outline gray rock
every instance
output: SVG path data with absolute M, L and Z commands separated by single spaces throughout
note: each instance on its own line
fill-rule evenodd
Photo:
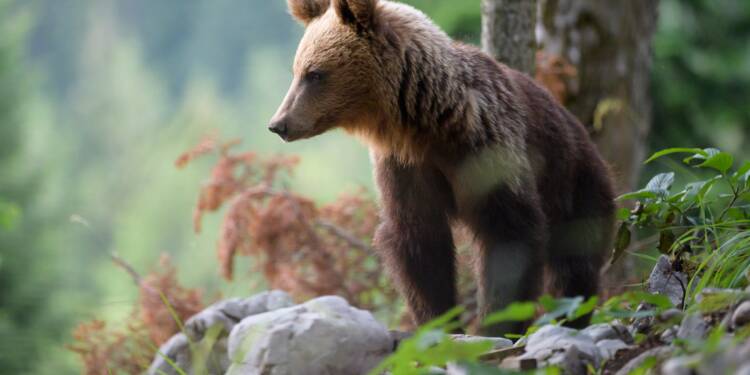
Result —
M 700 356 L 684 356 L 682 357 L 677 357 L 666 360 L 661 367 L 662 375 L 692 375 L 700 360 Z
M 493 346 L 493 350 L 501 349 L 512 346 L 513 342 L 510 340 L 505 338 L 493 337 L 474 336 L 468 335 L 456 334 L 451 336 L 454 341 L 461 342 L 478 342 L 487 341 L 492 342 Z
M 641 366 L 647 359 L 652 358 L 656 358 L 658 363 L 662 362 L 666 359 L 670 357 L 673 351 L 673 348 L 666 346 L 659 347 L 653 348 L 643 353 L 629 361 L 628 363 L 615 373 L 615 375 L 628 375 L 634 370 Z
M 738 306 L 733 313 L 731 318 L 733 327 L 740 327 L 750 323 L 750 301 L 745 301 Z
M 193 341 L 198 341 L 202 339 L 207 330 L 212 327 L 221 326 L 222 331 L 227 334 L 231 331 L 233 327 L 243 319 L 249 316 L 259 314 L 278 309 L 293 306 L 294 304 L 290 296 L 286 292 L 276 290 L 261 293 L 245 299 L 239 298 L 234 298 L 221 301 L 210 306 L 186 321 L 185 327 L 185 331 Z
M 674 326 L 666 329 L 661 333 L 660 338 L 661 342 L 668 344 L 672 343 L 677 336 L 677 333 L 679 328 L 678 326 Z
M 685 339 L 698 340 L 704 338 L 708 330 L 708 326 L 700 314 L 690 314 L 685 317 L 682 322 L 677 332 L 677 338 L 681 339 Z
M 568 339 L 573 340 L 578 339 L 585 340 L 593 344 L 593 340 L 589 337 L 585 336 L 578 337 L 580 332 L 574 329 L 561 326 L 551 325 L 546 325 L 541 328 L 529 336 L 526 343 L 526 351 L 534 351 L 541 348 L 549 346 L 551 341 L 565 340 Z
M 528 336 L 523 336 L 516 341 L 513 346 L 516 347 L 525 346 L 528 341 Z
M 726 352 L 724 358 L 727 364 L 727 368 L 737 369 L 736 374 L 750 375 L 750 340 L 746 340 L 745 342 L 737 346 Z
M 178 370 L 189 370 L 191 367 L 190 343 L 188 339 L 184 334 L 180 333 L 171 338 L 160 347 L 158 352 L 146 373 L 148 375 L 164 374 L 169 375 L 175 375 L 179 374 Z
M 617 352 L 622 349 L 631 348 L 626 343 L 619 339 L 605 339 L 595 343 L 599 349 L 601 359 L 604 361 L 608 360 L 614 357 Z
M 632 323 L 629 326 L 629 333 L 633 336 L 639 333 L 645 333 L 649 332 L 655 320 L 653 316 L 644 316 L 639 318 L 634 319 Z M 648 311 L 653 309 L 653 305 L 642 303 L 637 307 L 636 312 Z
M 667 256 L 662 255 L 657 262 L 649 277 L 648 284 L 648 291 L 655 294 L 661 294 L 667 296 L 675 307 L 682 307 L 685 293 L 688 283 L 687 275 L 681 272 L 677 272 L 672 269 L 672 265 Z
M 234 325 L 247 316 L 293 305 L 292 301 L 288 294 L 280 291 L 271 291 L 258 294 L 249 298 L 243 299 L 237 298 L 221 301 L 210 306 L 187 320 L 185 327 L 185 334 L 179 333 L 163 344 L 153 361 L 147 372 L 148 375 L 165 373 L 170 375 L 178 373 L 175 367 L 190 374 L 193 366 L 207 368 L 210 374 L 222 374 L 228 369 L 230 364 L 227 352 L 227 337 Z M 205 349 L 210 353 L 203 353 L 207 358 L 192 358 L 191 343 L 197 344 L 202 342 L 208 331 L 214 329 L 212 336 L 212 342 L 204 342 L 212 347 Z M 193 363 L 194 360 L 207 362 L 201 364 Z
M 603 323 L 599 324 L 595 324 L 585 328 L 579 333 L 589 336 L 595 343 L 606 339 L 612 339 L 621 340 L 627 342 L 632 342 L 632 337 L 625 327 L 619 324 L 612 324 Z
M 601 362 L 601 353 L 590 336 L 581 333 L 576 330 L 564 327 L 549 325 L 541 328 L 536 332 L 529 336 L 525 349 L 526 353 L 519 357 L 520 360 L 533 358 L 537 360 L 541 367 L 549 365 L 556 365 L 571 373 L 576 373 L 581 367 L 585 369 L 588 363 L 597 368 Z
M 738 345 L 733 345 L 733 340 L 727 337 L 718 344 L 721 349 L 710 353 L 698 353 L 688 356 L 675 358 L 664 362 L 661 368 L 663 374 L 668 375 L 677 375 L 690 374 L 703 375 L 726 374 L 739 374 L 750 375 L 750 340 Z
M 392 351 L 393 342 L 387 329 L 374 319 L 370 313 L 350 306 L 345 300 L 339 297 L 321 297 L 300 305 L 276 310 L 248 317 L 234 327 L 229 336 L 229 355 L 233 363 L 227 374 L 232 375 L 266 374 L 270 375 L 303 374 L 354 374 L 365 373 L 375 366 Z
M 566 374 L 587 374 L 587 365 L 592 363 L 586 354 L 580 352 L 577 346 L 573 345 L 568 349 L 551 357 L 547 361 L 548 365 L 560 368 Z
M 227 345 L 227 338 L 218 339 L 207 352 L 201 352 L 197 351 L 198 355 L 194 358 L 189 339 L 183 334 L 177 334 L 160 347 L 159 351 L 146 373 L 148 375 L 176 375 L 181 373 L 192 374 L 194 369 L 202 369 L 197 373 L 222 374 L 228 369 L 230 365 L 228 357 L 226 353 Z

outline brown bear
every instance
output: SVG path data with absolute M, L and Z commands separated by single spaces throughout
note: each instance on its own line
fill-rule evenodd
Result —
M 382 202 L 381 223 L 375 235 L 375 245 L 417 323 L 425 323 L 456 305 L 455 259 L 451 225 L 460 224 L 471 231 L 479 248 L 477 268 L 480 314 L 501 309 L 513 301 L 535 299 L 541 292 L 546 279 L 553 293 L 566 296 L 593 296 L 598 290 L 599 270 L 612 237 L 614 216 L 613 189 L 607 168 L 583 126 L 532 79 L 496 61 L 475 47 L 454 42 L 421 12 L 409 6 L 386 0 L 287 0 L 292 15 L 306 26 L 293 66 L 294 79 L 284 100 L 268 128 L 287 141 L 309 138 L 339 127 L 362 139 L 369 147 Z M 512 324 L 499 324 L 484 333 L 505 333 L 523 328 Z

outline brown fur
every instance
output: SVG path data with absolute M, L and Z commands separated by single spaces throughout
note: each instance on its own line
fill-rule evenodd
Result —
M 451 224 L 458 221 L 473 230 L 479 249 L 478 276 L 481 311 L 486 312 L 502 308 L 513 300 L 537 298 L 546 273 L 560 295 L 591 295 L 597 292 L 599 269 L 612 236 L 613 192 L 607 169 L 583 127 L 543 89 L 526 76 L 498 63 L 475 47 L 455 43 L 420 12 L 408 6 L 384 0 L 335 0 L 322 12 L 321 0 L 289 0 L 291 11 L 307 28 L 295 58 L 293 84 L 270 127 L 287 140 L 305 139 L 339 126 L 356 135 L 370 146 L 382 200 L 382 223 L 374 241 L 419 324 L 435 317 L 455 305 L 454 260 Z M 516 325 L 498 325 L 491 334 L 520 329 Z

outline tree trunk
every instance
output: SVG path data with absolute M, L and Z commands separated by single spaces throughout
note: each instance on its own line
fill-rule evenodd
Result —
M 591 132 L 601 151 L 613 168 L 619 192 L 631 191 L 636 186 L 646 150 L 646 139 L 651 126 L 651 99 L 649 93 L 651 59 L 650 42 L 656 27 L 658 0 L 540 0 L 540 44 L 546 56 L 558 56 L 574 66 L 577 73 L 568 79 L 565 104 Z
M 537 0 L 482 0 L 482 48 L 497 60 L 517 70 L 533 75 L 536 47 L 536 40 L 535 35 L 537 4 Z
M 656 27 L 658 0 L 540 0 L 538 9 L 536 0 L 482 0 L 482 48 L 501 62 L 532 75 L 535 69 L 537 38 L 543 51 L 537 76 L 589 130 L 603 155 L 612 168 L 619 194 L 636 188 L 647 145 L 646 141 L 651 125 L 651 99 L 649 94 L 651 59 L 650 42 Z M 605 275 L 605 287 L 610 288 L 620 285 L 633 275 L 633 265 L 625 259 Z M 553 78 L 549 80 L 543 79 L 551 74 Z M 554 61 L 549 66 L 545 62 Z
M 540 0 L 539 41 L 545 56 L 560 57 L 575 68 L 566 80 L 564 105 L 588 128 L 600 151 L 611 166 L 619 193 L 630 191 L 636 187 L 647 148 L 646 139 L 651 127 L 651 99 L 649 94 L 651 59 L 650 41 L 656 28 L 658 0 Z M 610 289 L 620 286 L 634 275 L 632 260 L 625 258 L 606 274 L 604 285 Z

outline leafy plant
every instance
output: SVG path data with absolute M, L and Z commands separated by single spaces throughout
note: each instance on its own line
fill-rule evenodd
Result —
M 483 325 L 486 326 L 504 322 L 518 322 L 530 320 L 539 312 L 543 312 L 532 324 L 530 331 L 534 331 L 539 327 L 548 324 L 556 324 L 565 322 L 575 320 L 591 313 L 597 305 L 598 297 L 594 296 L 586 300 L 581 296 L 569 298 L 554 298 L 548 295 L 544 295 L 539 299 L 537 303 L 531 302 L 516 302 L 511 304 L 503 310 L 489 314 L 483 321 Z
M 480 356 L 491 349 L 493 344 L 489 341 L 471 342 L 458 342 L 452 339 L 447 333 L 461 327 L 457 319 L 464 308 L 457 307 L 431 322 L 424 325 L 411 337 L 401 342 L 397 350 L 387 358 L 377 367 L 371 371 L 369 375 L 374 375 L 389 371 L 395 375 L 429 374 L 433 372 L 433 367 L 442 367 L 451 362 L 461 361 L 476 362 Z
M 668 297 L 661 295 L 653 294 L 640 291 L 629 291 L 611 298 L 604 303 L 594 313 L 592 319 L 592 323 L 601 323 L 610 322 L 615 319 L 634 319 L 644 317 L 654 316 L 661 312 L 673 307 L 671 302 Z M 651 308 L 638 308 L 644 303 Z
M 457 319 L 463 310 L 459 306 L 437 319 L 423 326 L 410 338 L 401 342 L 397 350 L 370 373 L 377 374 L 389 371 L 394 374 L 429 374 L 437 367 L 443 367 L 450 363 L 456 363 L 473 374 L 518 374 L 519 372 L 500 369 L 482 365 L 480 359 L 492 346 L 487 342 L 459 343 L 446 333 L 461 327 Z M 529 335 L 545 325 L 552 324 L 560 324 L 592 314 L 594 323 L 609 322 L 615 319 L 629 319 L 653 316 L 673 306 L 667 297 L 643 292 L 633 291 L 614 297 L 597 307 L 598 297 L 586 299 L 582 297 L 568 298 L 555 298 L 545 295 L 535 302 L 515 302 L 503 309 L 487 316 L 482 323 L 484 326 L 505 322 L 516 322 L 527 321 L 539 316 L 528 329 L 524 335 Z M 530 372 L 536 374 L 559 374 L 558 369 L 551 367 Z M 508 337 L 523 337 L 520 335 L 508 335 Z
M 631 232 L 635 229 L 652 236 L 646 243 L 647 247 L 654 244 L 656 250 L 671 257 L 673 267 L 690 275 L 690 281 L 686 287 L 687 293 L 686 302 L 691 302 L 696 294 L 706 287 L 735 288 L 747 285 L 750 267 L 750 162 L 743 163 L 736 169 L 732 169 L 735 163 L 733 155 L 714 148 L 671 148 L 655 153 L 646 163 L 671 155 L 688 154 L 682 161 L 688 168 L 681 174 L 693 176 L 681 189 L 674 189 L 676 172 L 659 173 L 649 181 L 643 189 L 620 196 L 619 200 L 637 200 L 633 209 L 621 209 L 617 216 L 622 221 L 617 235 L 613 263 L 627 251 L 631 249 Z M 690 169 L 698 169 L 708 178 L 700 178 Z

